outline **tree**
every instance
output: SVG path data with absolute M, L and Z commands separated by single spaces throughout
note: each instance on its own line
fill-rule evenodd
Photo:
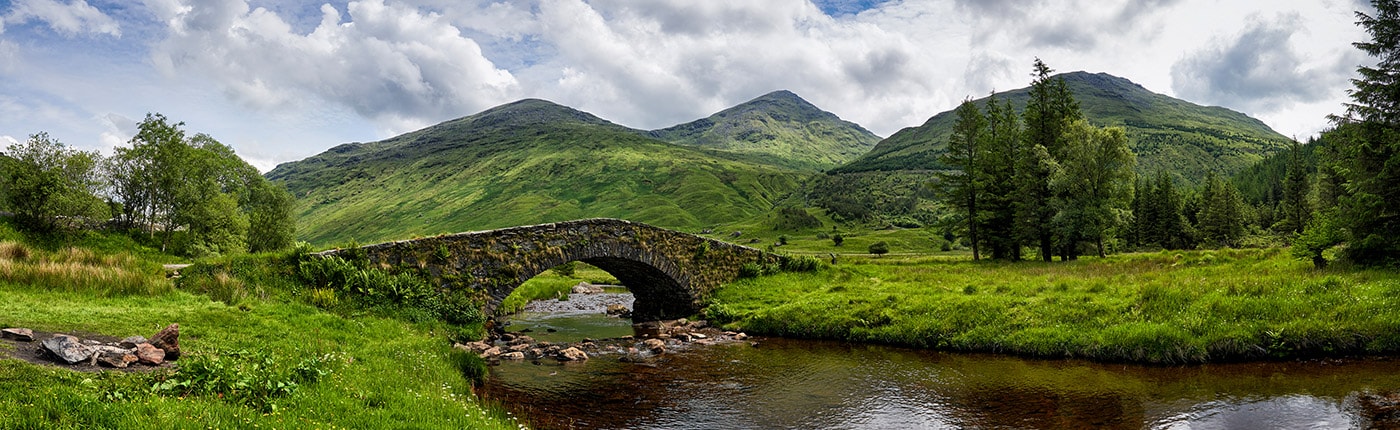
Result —
M 831 239 L 832 239 L 834 246 L 839 247 L 844 243 L 844 237 L 841 233 L 837 233 L 832 235 Z
M 881 255 L 889 253 L 889 248 L 886 242 L 882 241 L 878 241 L 869 245 L 868 250 L 869 253 L 875 255 Z
M 122 211 L 120 219 L 129 226 L 141 228 L 153 236 L 160 231 L 162 249 L 193 255 L 275 250 L 290 245 L 293 238 L 292 197 L 282 188 L 270 183 L 231 149 L 205 133 L 187 137 L 182 129 L 183 123 L 172 123 L 161 114 L 148 114 L 130 143 L 130 147 L 116 149 L 116 154 L 108 164 L 113 198 L 119 200 Z M 186 232 L 177 240 L 175 232 L 182 230 Z
M 980 158 L 979 169 L 984 181 L 981 188 L 984 192 L 979 205 L 983 214 L 979 231 L 989 249 L 993 259 L 1006 260 L 1021 260 L 1021 243 L 1016 233 L 1016 161 L 1020 156 L 1022 146 L 1020 121 L 1009 100 L 999 104 L 994 92 L 988 99 L 986 111 L 987 126 L 982 146 L 984 155 Z
M 3 173 L 0 177 L 0 188 L 3 188 L 7 206 L 12 209 L 21 225 L 37 231 L 49 231 L 55 228 L 59 217 L 74 217 L 101 220 L 107 219 L 107 208 L 95 194 L 100 184 L 97 167 L 101 157 L 97 153 L 72 150 L 45 132 L 33 134 L 23 143 L 8 145 Z
M 1346 104 L 1346 115 L 1331 117 L 1338 128 L 1329 134 L 1337 133 L 1337 171 L 1343 175 L 1346 193 L 1339 197 L 1337 218 L 1333 220 L 1344 233 L 1347 243 L 1345 255 L 1352 260 L 1365 265 L 1378 265 L 1392 263 L 1400 259 L 1400 0 L 1372 0 L 1375 16 L 1357 11 L 1358 23 L 1370 35 L 1370 40 L 1352 44 L 1379 61 L 1373 66 L 1358 67 L 1359 78 L 1351 80 L 1355 88 L 1350 91 L 1351 103 Z
M 1038 58 L 1034 61 L 1034 78 L 1025 110 L 1023 135 L 1025 146 L 1016 164 L 1017 184 L 1017 208 L 1018 230 L 1023 242 L 1037 246 L 1042 260 L 1049 261 L 1055 253 L 1056 236 L 1052 223 L 1056 214 L 1052 204 L 1053 192 L 1050 188 L 1048 179 L 1054 171 L 1060 151 L 1064 128 L 1068 122 L 1082 118 L 1078 103 L 1063 79 L 1051 77 L 1052 70 Z M 1061 246 L 1062 259 L 1069 251 Z
M 1306 198 L 1311 189 L 1308 179 L 1307 165 L 1301 154 L 1300 145 L 1295 141 L 1290 144 L 1287 169 L 1283 183 L 1283 190 L 1279 205 L 1281 216 L 1278 222 L 1272 226 L 1275 230 L 1292 235 L 1301 233 L 1309 222 L 1313 211 Z
M 978 185 L 981 181 L 980 160 L 980 147 L 983 142 L 983 132 L 987 125 L 987 121 L 975 104 L 968 98 L 955 111 L 957 118 L 947 144 L 947 151 L 939 160 L 950 169 L 938 174 L 938 187 L 949 205 L 959 211 L 964 219 L 959 228 L 967 232 L 975 261 L 980 259 L 978 244 L 979 240 L 977 228 L 980 222 L 977 205 L 979 194 Z
M 1200 195 L 1201 207 L 1198 217 L 1197 229 L 1203 242 L 1211 246 L 1235 246 L 1244 234 L 1246 224 L 1245 220 L 1244 203 L 1237 189 L 1230 183 L 1221 179 L 1212 172 L 1208 175 L 1206 183 Z
M 1133 190 L 1135 157 L 1129 148 L 1125 130 L 1120 127 L 1099 128 L 1091 125 L 1085 120 L 1079 119 L 1066 124 L 1060 160 L 1051 179 L 1051 187 L 1054 191 L 1058 234 L 1066 242 L 1063 247 L 1068 258 L 1077 258 L 1077 244 L 1082 240 L 1093 241 L 1100 257 L 1105 257 L 1104 239 L 1112 231 L 1124 225 L 1127 221 Z

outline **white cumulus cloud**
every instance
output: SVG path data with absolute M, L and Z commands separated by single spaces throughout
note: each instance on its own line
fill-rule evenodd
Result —
M 73 0 L 67 4 L 54 0 L 16 0 L 0 21 L 0 34 L 4 31 L 3 23 L 18 24 L 34 21 L 46 23 L 54 31 L 69 37 L 81 34 L 104 34 L 117 37 L 121 36 L 120 25 L 112 18 L 84 0 Z
M 423 11 L 410 5 L 372 0 L 349 2 L 344 13 L 329 4 L 321 7 L 322 22 L 307 34 L 297 33 L 281 16 L 262 8 L 252 8 L 243 0 L 220 0 L 195 6 L 161 3 L 157 11 L 164 14 L 171 34 L 152 51 L 153 62 L 168 75 L 194 73 L 207 76 L 238 101 L 256 108 L 292 107 L 324 102 L 339 103 L 366 117 L 386 123 L 414 128 L 452 117 L 468 114 L 510 100 L 519 84 L 510 72 L 499 68 L 483 56 L 480 46 L 438 13 Z

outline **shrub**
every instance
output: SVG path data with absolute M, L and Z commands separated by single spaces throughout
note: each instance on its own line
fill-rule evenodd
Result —
M 842 246 L 844 241 L 844 237 L 842 234 L 836 233 L 831 238 L 834 244 L 834 246 L 838 247 Z
M 782 270 L 789 272 L 812 272 L 817 270 L 821 267 L 822 261 L 814 256 L 802 255 L 804 256 L 788 257 L 781 262 Z
M 274 400 L 295 392 L 301 385 L 314 383 L 332 372 L 332 366 L 337 360 L 336 354 L 327 354 L 306 358 L 292 366 L 286 366 L 272 354 L 242 350 L 236 352 L 193 355 L 181 360 L 173 373 L 157 376 L 151 390 L 157 394 L 180 397 L 187 396 L 211 396 L 253 407 L 266 413 L 275 412 Z
M 755 262 L 749 262 L 751 263 L 746 263 L 741 266 L 739 272 L 739 278 L 752 278 L 757 277 L 763 274 L 763 266 Z
M 868 250 L 870 254 L 881 255 L 889 253 L 889 248 L 887 243 L 883 241 L 880 241 L 873 243 L 869 246 Z

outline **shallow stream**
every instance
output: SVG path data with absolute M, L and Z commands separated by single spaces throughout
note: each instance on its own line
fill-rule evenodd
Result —
M 1400 401 L 1400 360 L 1340 360 L 1163 367 L 1095 363 L 1075 360 L 1036 360 L 984 354 L 943 353 L 883 346 L 756 337 L 755 341 L 690 348 L 663 354 L 645 363 L 620 362 L 616 356 L 599 356 L 582 363 L 507 361 L 495 366 L 481 396 L 500 403 L 537 428 L 760 429 L 778 428 L 829 429 L 1008 428 L 1320 429 L 1400 426 L 1395 406 L 1386 408 L 1387 399 Z M 518 315 L 509 330 L 531 329 L 536 339 L 558 341 L 631 335 L 630 320 L 601 316 L 601 311 L 527 314 Z

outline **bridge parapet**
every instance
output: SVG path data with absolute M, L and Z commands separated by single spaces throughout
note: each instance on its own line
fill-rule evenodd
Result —
M 736 279 L 742 266 L 749 263 L 774 263 L 782 257 L 756 249 L 624 220 L 599 218 L 462 233 L 362 246 L 353 252 L 362 252 L 369 262 L 382 268 L 418 268 L 429 274 L 446 291 L 465 289 L 483 296 L 486 315 L 494 315 L 501 301 L 525 281 L 553 267 L 572 261 L 582 261 L 612 274 L 636 296 L 633 314 L 638 321 L 683 317 L 698 312 L 715 288 Z M 331 250 L 320 254 L 330 255 L 348 252 L 344 250 Z

